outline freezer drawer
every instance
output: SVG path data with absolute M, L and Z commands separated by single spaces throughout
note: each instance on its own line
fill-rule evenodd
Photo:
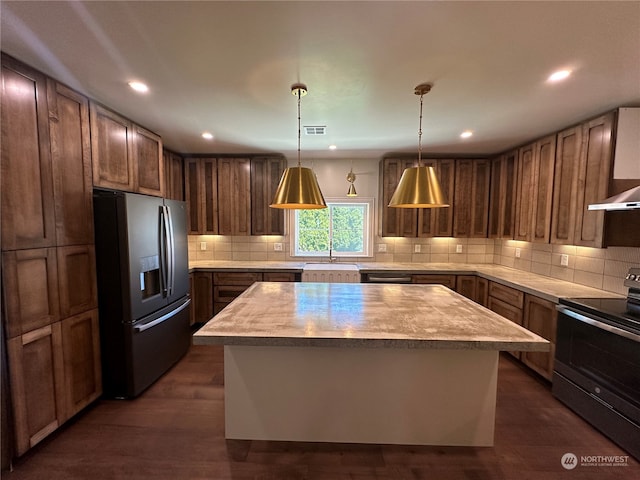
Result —
M 124 342 L 119 345 L 116 338 L 111 339 L 115 342 L 109 346 L 109 339 L 103 339 L 103 351 L 108 353 L 103 355 L 103 370 L 104 392 L 106 396 L 114 398 L 131 398 L 140 394 L 160 377 L 187 353 L 190 343 L 189 313 L 191 300 L 186 297 L 153 314 L 132 324 L 122 324 Z

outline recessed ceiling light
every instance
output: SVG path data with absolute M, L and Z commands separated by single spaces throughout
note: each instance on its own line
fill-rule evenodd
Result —
M 335 145 L 330 145 L 328 148 L 331 150 L 336 150 L 337 148 L 337 146 Z
M 572 70 L 560 70 L 553 73 L 548 77 L 547 81 L 550 82 L 558 82 L 564 80 L 570 76 L 572 72 L 570 71 Z
M 203 132 L 202 135 L 203 138 L 209 140 L 213 139 L 213 134 L 212 134 L 209 132 Z
M 133 81 L 128 83 L 129 86 L 134 90 L 141 93 L 146 93 L 148 90 L 148 86 L 141 82 Z
M 472 136 L 473 134 L 473 132 L 469 130 L 465 130 L 467 131 L 463 131 L 460 135 L 461 138 L 468 138 Z

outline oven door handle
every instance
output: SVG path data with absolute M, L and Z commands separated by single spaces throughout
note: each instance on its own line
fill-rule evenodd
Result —
M 622 329 L 599 321 L 591 317 L 583 315 L 567 307 L 560 305 L 556 307 L 559 312 L 579 321 L 586 323 L 595 327 L 640 343 L 640 335 Z

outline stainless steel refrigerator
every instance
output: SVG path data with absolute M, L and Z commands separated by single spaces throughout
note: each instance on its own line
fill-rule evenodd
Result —
M 103 381 L 103 390 L 106 397 L 129 398 L 137 396 L 173 366 L 188 351 L 191 335 L 189 321 L 190 308 L 185 203 L 146 195 L 95 189 L 94 194 L 94 213 Z

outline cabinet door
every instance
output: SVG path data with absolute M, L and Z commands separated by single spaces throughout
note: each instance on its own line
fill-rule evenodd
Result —
M 516 177 L 517 151 L 513 151 L 491 160 L 491 180 L 489 204 L 489 213 L 488 234 L 489 238 L 494 238 L 513 239 L 514 235 L 515 213 Z
M 162 156 L 162 142 L 159 136 L 135 124 L 133 126 L 133 163 L 135 170 L 135 176 L 136 182 L 134 187 L 136 192 L 156 196 L 164 196 L 165 181 L 164 174 L 164 162 Z
M 61 319 L 93 309 L 97 307 L 97 293 L 95 269 L 95 250 L 93 245 L 58 247 L 57 252 L 58 280 L 60 301 Z
M 91 160 L 91 145 L 89 121 L 89 103 L 85 97 L 54 81 L 49 79 L 48 84 L 49 123 L 54 184 L 56 230 L 57 246 L 86 244 L 93 243 L 92 181 Z
M 487 233 L 490 172 L 490 163 L 487 159 L 469 160 L 456 160 L 456 172 L 454 202 L 454 237 L 486 237 Z
M 194 323 L 204 323 L 210 320 L 214 316 L 213 299 L 213 281 L 211 272 L 195 272 L 191 274 L 192 282 L 192 289 L 191 293 L 192 299 L 192 310 L 194 319 Z
M 418 237 L 427 237 L 444 236 L 449 237 L 453 235 L 453 201 L 455 178 L 455 161 L 452 159 L 424 160 L 423 162 L 424 166 L 433 166 L 435 170 L 443 194 L 449 203 L 449 207 L 418 210 Z
M 515 216 L 515 228 L 514 239 L 524 241 L 532 241 L 532 235 L 531 229 L 532 225 L 535 162 L 534 158 L 535 144 L 531 144 L 519 149 L 517 165 L 517 170 Z
M 0 185 L 1 197 L 0 206 L 2 250 L 9 250 L 55 246 L 55 227 L 53 185 L 46 88 L 46 77 L 3 54 L 2 59 L 1 116 L 1 154 Z
M 524 327 L 551 342 L 551 352 L 522 352 L 521 358 L 524 363 L 538 373 L 549 380 L 552 378 L 555 353 L 557 322 L 557 312 L 555 304 L 546 300 L 530 295 L 525 295 L 524 320 Z
M 184 185 L 183 162 L 182 158 L 178 155 L 165 149 L 163 153 L 165 176 L 165 196 L 170 199 L 182 201 L 185 199 L 184 194 Z
M 553 203 L 551 233 L 551 243 L 560 244 L 574 244 L 574 232 L 576 221 L 577 185 L 581 147 L 582 128 L 578 126 L 560 132 L 557 136 L 557 148 L 555 156 L 555 169 L 553 191 Z
M 491 310 L 509 320 L 519 325 L 523 325 L 523 310 L 489 295 L 487 307 Z M 521 352 L 513 351 L 508 352 L 516 358 L 521 359 Z
M 218 189 L 218 234 L 223 235 L 230 235 L 239 236 L 251 234 L 251 219 L 250 162 L 249 158 L 217 158 Z
M 99 397 L 102 392 L 102 383 L 100 353 L 100 345 L 98 315 L 98 311 L 94 309 L 66 319 L 61 322 L 62 334 L 62 345 L 64 365 L 65 392 L 66 406 L 63 419 L 70 418 Z
M 90 101 L 90 117 L 91 139 L 93 174 L 93 182 L 94 186 L 109 188 L 126 191 L 135 191 L 136 180 L 135 176 L 133 144 L 133 126 L 130 121 L 106 108 Z
M 269 206 L 275 194 L 285 167 L 285 159 L 280 157 L 257 157 L 251 159 L 251 235 L 284 235 L 284 210 L 271 208 Z
M 536 142 L 534 182 L 534 191 L 533 212 L 532 241 L 542 243 L 549 243 L 550 239 L 552 204 L 555 160 L 556 140 L 556 135 L 552 135 Z
M 65 394 L 63 375 L 64 370 L 60 321 L 17 337 L 7 340 L 7 347 L 15 432 L 15 453 L 20 456 L 59 427 L 64 416 Z
M 409 159 L 385 158 L 380 163 L 380 176 L 379 180 L 380 184 L 381 199 L 380 212 L 380 226 L 381 236 L 408 237 L 417 237 L 417 214 L 418 209 L 392 208 L 387 206 L 393 195 L 402 175 L 403 171 L 407 168 L 415 166 L 415 160 Z
M 59 320 L 58 274 L 55 248 L 23 250 L 4 252 L 2 258 L 3 289 L 6 312 L 6 332 L 7 338 L 12 338 L 53 323 Z
M 489 282 L 486 278 L 478 277 L 476 279 L 476 297 L 475 301 L 481 305 L 487 307 L 488 303 Z
M 475 275 L 458 275 L 456 278 L 456 292 L 474 301 L 476 301 L 477 294 L 476 277 Z
M 576 220 L 574 245 L 594 247 L 603 247 L 605 211 L 589 211 L 587 206 L 609 196 L 608 188 L 612 161 L 612 147 L 613 113 L 599 117 L 582 125 L 582 145 L 577 182 L 575 221 Z
M 217 162 L 215 158 L 186 158 L 185 163 L 185 198 L 187 203 L 188 217 L 188 234 L 218 234 L 218 208 L 217 177 Z

